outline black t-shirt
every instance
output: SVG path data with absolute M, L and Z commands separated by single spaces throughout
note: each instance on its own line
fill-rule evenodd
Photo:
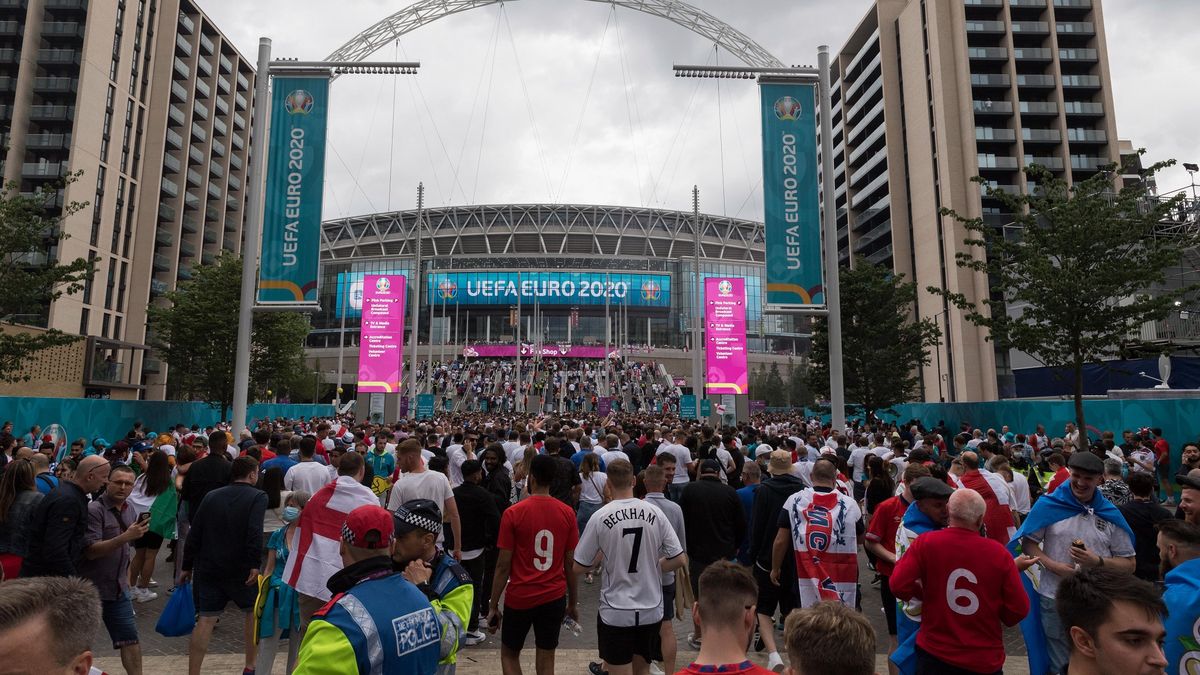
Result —
M 1135 549 L 1136 559 L 1135 576 L 1153 582 L 1159 581 L 1160 558 L 1157 546 L 1157 535 L 1156 526 L 1159 522 L 1172 519 L 1170 511 L 1158 504 L 1148 501 L 1132 501 L 1118 507 L 1135 535 Z
M 556 468 L 555 476 L 549 491 L 551 496 L 574 509 L 575 505 L 571 489 L 576 485 L 580 485 L 582 481 L 574 464 L 571 460 L 563 457 L 555 456 Z

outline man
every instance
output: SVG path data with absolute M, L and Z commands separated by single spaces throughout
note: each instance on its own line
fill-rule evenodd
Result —
M 836 602 L 824 601 L 810 607 L 798 610 L 789 615 L 785 624 L 785 638 L 790 664 L 784 672 L 788 675 L 820 675 L 836 673 L 840 675 L 874 675 L 875 632 L 869 621 L 860 613 Z
M 557 458 L 539 454 L 532 460 L 526 486 L 530 496 L 507 509 L 502 516 L 498 547 L 500 551 L 489 604 L 488 623 L 490 632 L 501 629 L 501 663 L 503 675 L 521 675 L 520 654 L 530 628 L 534 630 L 536 647 L 535 668 L 538 675 L 552 675 L 554 671 L 554 652 L 558 645 L 560 627 L 565 615 L 578 621 L 576 579 L 570 568 L 572 556 L 578 540 L 578 528 L 574 512 L 560 501 L 550 496 L 549 489 L 555 478 Z M 501 613 L 500 596 L 504 593 L 503 613 Z
M 97 491 L 107 483 L 110 470 L 109 464 L 100 456 L 95 455 L 82 458 L 72 477 L 63 481 L 36 505 L 30 522 L 28 552 L 22 563 L 21 576 L 78 576 L 79 565 L 83 559 L 88 521 L 88 495 Z
M 1104 468 L 1101 460 L 1090 452 L 1074 452 L 1070 460 L 1070 478 L 1065 487 L 1040 498 L 1010 545 L 1020 544 L 1024 553 L 1041 559 L 1040 581 L 1036 590 L 1038 597 L 1030 597 L 1040 605 L 1041 625 L 1034 625 L 1038 613 L 1034 612 L 1022 624 L 1030 655 L 1030 672 L 1058 672 L 1066 665 L 1071 649 L 1065 625 L 1060 622 L 1055 603 L 1059 584 L 1083 568 L 1110 567 L 1129 574 L 1135 570 L 1133 535 L 1120 511 L 1096 491 Z
M 837 467 L 830 459 L 820 458 L 813 464 L 811 476 L 813 487 L 795 493 L 785 502 L 777 523 L 778 530 L 773 546 L 771 580 L 779 584 L 782 564 L 789 545 L 795 554 L 798 596 L 800 607 L 809 607 L 823 600 L 834 600 L 852 607 L 856 607 L 858 574 L 856 529 L 861 518 L 861 510 L 852 498 L 836 490 Z
M 603 466 L 606 466 L 616 459 L 623 459 L 628 462 L 632 462 L 630 458 L 622 449 L 620 438 L 614 434 L 607 434 L 605 438 L 605 451 L 599 456 Z
M 189 515 L 197 513 L 204 497 L 209 493 L 230 483 L 230 472 L 231 466 L 226 449 L 226 439 L 224 434 L 216 433 L 208 441 L 208 454 L 190 464 L 183 480 L 179 500 L 186 503 Z
M 441 635 L 439 659 L 437 671 L 439 675 L 452 675 L 456 670 L 457 654 L 468 623 L 474 619 L 474 590 L 471 577 L 460 563 L 437 548 L 436 539 L 442 523 L 441 513 L 436 504 L 429 500 L 419 499 L 402 504 L 393 516 L 396 540 L 392 556 L 393 568 L 399 571 L 423 593 L 430 602 L 438 619 Z M 468 460 L 463 465 L 464 469 L 477 460 Z
M 451 484 L 447 476 L 441 472 L 428 470 L 422 456 L 420 442 L 411 438 L 402 442 L 398 448 L 398 467 L 401 472 L 394 482 L 388 501 L 388 510 L 395 512 L 403 503 L 418 499 L 427 499 L 438 505 L 441 513 L 455 535 L 454 557 L 461 560 L 462 554 L 460 537 L 456 536 L 462 531 L 461 519 Z M 438 531 L 438 544 L 444 544 L 444 532 Z
M 862 502 L 865 496 L 866 464 L 868 456 L 874 453 L 868 445 L 865 435 L 860 435 L 856 437 L 855 443 L 850 452 L 849 463 L 851 467 L 851 478 L 853 482 L 853 495 L 856 501 Z
M 686 484 L 678 501 L 684 516 L 685 525 L 690 535 L 688 539 L 688 569 L 692 583 L 693 594 L 699 597 L 698 581 L 705 567 L 718 560 L 728 560 L 735 556 L 739 545 L 745 534 L 746 522 L 741 503 L 734 489 L 720 481 L 720 464 L 714 459 L 705 459 L 700 464 L 698 480 Z M 697 623 L 689 642 L 693 648 L 698 648 L 701 637 L 700 628 Z
M 395 445 L 389 442 L 391 434 L 386 429 L 382 429 L 375 434 L 373 446 L 367 456 L 368 463 L 372 468 L 376 476 L 390 477 L 395 470 L 396 460 L 394 455 Z
M 1003 477 L 995 473 L 980 471 L 979 457 L 975 452 L 967 451 L 959 457 L 966 471 L 958 478 L 962 486 L 973 490 L 983 498 L 987 506 L 984 522 L 986 536 L 1003 546 L 1010 540 L 1016 530 L 1009 489 Z M 979 447 L 986 447 L 988 443 Z
M 461 467 L 465 461 L 477 459 L 474 452 L 476 440 L 473 436 L 466 436 L 462 433 L 456 433 L 454 437 L 454 443 L 447 447 L 447 457 L 449 461 L 449 479 L 452 487 L 456 487 L 463 482 Z
M 93 659 L 92 643 L 101 622 L 101 604 L 95 586 L 84 579 L 42 577 L 25 579 L 13 579 L 4 583 L 0 598 L 0 667 L 5 673 L 25 673 L 43 675 L 82 675 L 101 672 L 92 667 Z
M 690 481 L 690 473 L 695 471 L 695 467 L 690 450 L 684 444 L 688 435 L 681 429 L 676 429 L 673 434 L 674 442 L 661 445 L 657 451 L 659 456 L 666 452 L 675 458 L 675 471 L 669 488 L 672 501 L 679 502 L 684 488 Z
M 1103 482 L 1097 489 L 1106 499 L 1114 505 L 1120 507 L 1130 502 L 1132 497 L 1129 484 L 1122 477 L 1122 461 L 1115 459 L 1109 458 L 1103 460 L 1104 470 Z M 1140 473 L 1131 471 L 1129 475 L 1131 479 Z
M 119 465 L 111 469 L 105 493 L 88 506 L 88 521 L 84 544 L 84 560 L 80 566 L 80 575 L 95 584 L 100 594 L 103 621 L 113 643 L 113 649 L 119 650 L 123 668 L 131 675 L 142 673 L 142 657 L 129 588 L 130 543 L 140 538 L 148 530 L 148 520 L 134 520 L 132 508 L 125 502 L 134 487 L 135 475 L 129 466 Z M 154 598 L 158 595 L 147 591 L 146 601 Z
M 44 453 L 40 452 L 30 458 L 31 465 L 35 476 L 35 486 L 38 491 L 44 495 L 47 495 L 57 486 L 59 481 L 50 471 L 50 460 Z
M 773 545 L 778 531 L 778 523 L 783 506 L 792 495 L 806 487 L 805 483 L 792 473 L 791 453 L 785 450 L 775 450 L 769 453 L 768 468 L 769 476 L 761 485 L 755 499 L 750 529 L 750 557 L 753 561 L 753 577 L 758 588 L 757 603 L 758 631 L 768 653 L 768 667 L 777 672 L 784 665 L 775 641 L 775 615 L 777 607 L 781 616 L 786 618 L 796 606 L 795 560 L 789 546 L 785 551 L 779 583 L 772 583 L 770 577 L 772 566 Z
M 327 466 L 318 462 L 316 458 L 317 439 L 311 436 L 305 436 L 300 440 L 299 449 L 299 462 L 287 470 L 284 480 L 285 489 L 293 491 L 301 490 L 314 495 L 332 480 Z
M 371 673 L 408 673 L 428 675 L 436 671 L 442 633 L 434 610 L 424 594 L 400 574 L 392 572 L 391 550 L 394 530 L 394 517 L 376 504 L 358 506 L 345 515 L 339 534 L 339 553 L 344 567 L 328 579 L 328 590 L 333 594 L 330 601 L 313 615 L 299 652 L 294 675 L 331 675 L 348 672 Z
M 1166 621 L 1167 638 L 1164 644 L 1164 650 L 1168 663 L 1165 670 L 1172 675 L 1190 675 L 1200 663 L 1194 651 L 1188 657 L 1184 654 L 1190 651 L 1184 644 L 1193 644 L 1200 639 L 1196 634 L 1195 618 L 1200 616 L 1200 527 L 1186 522 L 1170 519 L 1160 523 L 1156 544 L 1163 573 L 1164 590 L 1163 599 L 1169 611 Z
M 1057 590 L 1056 615 L 1061 617 L 1064 634 L 1070 646 L 1068 675 L 1162 675 L 1168 662 L 1161 645 L 1166 634 L 1161 618 L 1168 608 L 1153 585 L 1119 570 L 1104 568 L 1085 568 L 1063 580 Z
M 678 504 L 669 500 L 663 492 L 668 481 L 672 476 L 662 465 L 651 465 L 645 468 L 643 480 L 646 490 L 645 501 L 659 508 L 671 526 L 682 547 L 686 550 L 686 529 L 683 513 Z M 660 580 L 663 600 L 663 620 L 660 626 L 661 657 L 664 672 L 673 674 L 676 664 L 677 642 L 673 626 L 675 615 L 675 600 L 677 591 L 676 574 L 673 570 L 662 572 Z
M 949 499 L 949 527 L 919 536 L 895 567 L 890 579 L 892 592 L 901 600 L 921 597 L 923 610 L 921 628 L 917 634 L 918 672 L 939 673 L 963 672 L 994 673 L 1002 670 L 1005 658 L 1002 628 L 1015 625 L 1029 612 L 1029 601 L 1024 592 L 1018 572 L 1037 562 L 1023 555 L 1015 562 L 1002 544 L 979 535 L 986 518 L 987 501 L 971 488 L 956 490 Z
M 1118 507 L 1134 535 L 1135 563 L 1135 576 L 1150 582 L 1160 581 L 1160 560 L 1159 549 L 1156 544 L 1157 534 L 1157 526 L 1164 521 L 1172 519 L 1172 514 L 1154 499 L 1154 479 L 1147 474 L 1130 474 L 1129 485 L 1131 500 L 1127 503 Z
M 1200 469 L 1193 469 L 1186 474 L 1177 476 L 1176 481 L 1180 487 L 1180 496 L 1178 508 L 1179 513 L 1183 519 L 1190 523 L 1200 525 Z
M 1066 460 L 1056 447 L 1056 451 L 1050 454 L 1046 460 L 1048 471 L 1052 476 L 1047 483 L 1046 494 L 1054 493 L 1059 486 L 1068 481 L 1070 474 L 1066 467 Z
M 456 533 L 456 543 L 462 551 L 461 562 L 473 585 L 473 597 L 478 605 L 485 570 L 485 550 L 494 546 L 497 539 L 501 514 L 492 495 L 480 485 L 483 475 L 482 464 L 477 460 L 467 460 L 462 467 L 464 482 L 454 489 L 454 501 L 460 510 L 461 534 Z M 487 637 L 478 629 L 479 611 L 473 610 L 466 613 L 468 623 L 467 632 L 464 636 L 464 644 L 470 646 L 483 641 Z M 437 515 L 440 520 L 441 514 L 438 508 Z M 436 540 L 436 531 L 432 534 Z
M 943 528 L 948 525 L 949 515 L 948 501 L 953 491 L 946 483 L 929 475 L 914 478 L 908 485 L 914 500 L 905 511 L 895 536 L 895 563 L 899 562 L 915 542 L 923 535 Z M 889 668 L 894 664 L 899 672 L 907 673 L 914 672 L 917 667 L 916 641 L 921 622 L 923 602 L 915 597 L 905 601 L 897 601 L 897 646 L 889 660 Z
M 545 445 L 546 455 L 554 459 L 555 473 L 553 482 L 549 487 L 549 494 L 570 508 L 574 508 L 578 501 L 582 487 L 582 480 L 575 465 L 571 460 L 572 453 L 574 447 L 571 442 L 556 438 L 547 438 Z
M 744 565 L 752 565 L 752 560 L 749 553 L 750 544 L 749 540 L 754 502 L 760 483 L 761 474 L 759 466 L 752 462 L 747 462 L 743 467 L 741 479 L 744 486 L 736 490 L 740 502 L 741 502 L 746 520 L 745 534 L 739 544 L 736 556 L 738 562 Z
M 756 621 L 754 602 L 758 592 L 753 579 L 746 568 L 729 561 L 718 561 L 706 567 L 699 581 L 701 592 L 692 608 L 693 622 L 702 627 L 705 638 L 695 660 L 676 675 L 699 675 L 703 673 L 721 673 L 727 675 L 772 675 L 772 672 L 754 664 L 748 660 L 746 652 Z
M 320 488 L 303 509 L 290 545 L 290 553 L 283 574 L 284 582 L 296 590 L 299 595 L 300 620 L 302 629 L 307 625 L 314 612 L 331 598 L 327 584 L 330 578 L 342 568 L 343 560 L 340 551 L 340 529 L 348 514 L 359 506 L 378 505 L 378 500 L 371 489 L 360 484 L 365 470 L 364 459 L 355 452 L 341 458 L 338 479 Z

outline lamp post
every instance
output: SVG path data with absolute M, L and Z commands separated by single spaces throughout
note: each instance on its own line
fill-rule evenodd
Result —
M 1189 173 L 1191 185 L 1191 189 L 1193 197 L 1193 202 L 1197 199 L 1195 175 L 1200 170 L 1200 166 L 1195 163 L 1183 163 L 1183 168 Z

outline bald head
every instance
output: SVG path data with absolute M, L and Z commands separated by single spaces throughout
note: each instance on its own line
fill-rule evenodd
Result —
M 99 455 L 91 455 L 81 459 L 76 469 L 76 473 L 85 473 L 93 471 L 96 468 L 109 462 Z
M 972 451 L 966 451 L 960 454 L 960 460 L 966 470 L 979 470 L 979 459 L 977 454 Z
M 93 455 L 81 459 L 71 480 L 75 484 L 86 493 L 91 493 L 97 491 L 107 483 L 109 472 L 109 462 L 99 455 Z
M 950 497 L 948 504 L 950 525 L 970 529 L 977 530 L 980 526 L 986 510 L 986 504 L 982 496 L 974 490 L 967 488 L 957 489 Z

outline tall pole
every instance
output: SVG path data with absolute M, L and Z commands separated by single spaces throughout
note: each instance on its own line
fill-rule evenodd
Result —
M 410 307 L 410 321 L 412 325 L 409 351 L 410 357 L 410 374 L 408 386 L 409 406 L 409 413 L 412 419 L 416 420 L 417 372 L 418 350 L 418 333 L 420 316 L 419 307 L 421 296 L 422 243 L 423 199 L 424 192 L 423 183 L 419 183 L 417 191 L 417 219 L 414 226 L 415 252 L 413 272 L 413 300 Z
M 610 396 L 609 365 L 609 357 L 612 334 L 612 324 L 610 316 L 610 307 L 609 296 L 605 292 L 605 336 L 604 367 L 604 381 L 603 396 Z M 605 285 L 607 286 L 609 273 L 605 273 Z
M 828 46 L 822 44 L 818 49 L 822 160 L 822 203 L 825 258 L 825 292 L 828 314 L 827 318 L 830 385 L 831 419 L 833 432 L 839 433 L 846 427 L 842 353 L 839 269 L 837 243 L 836 209 L 834 197 L 834 175 L 831 109 L 830 60 Z
M 522 345 L 521 340 L 521 306 L 522 288 L 521 271 L 517 272 L 517 312 L 515 326 L 516 348 L 515 362 L 516 366 L 515 380 L 517 383 L 518 392 L 514 398 L 513 409 L 516 412 L 520 412 L 519 404 L 520 398 L 519 392 L 521 376 L 521 349 Z
M 703 294 L 701 286 L 700 261 L 701 242 L 699 208 L 699 193 L 698 186 L 693 186 L 693 220 L 694 246 L 693 275 L 692 330 L 692 365 L 693 387 L 695 402 L 695 414 L 697 421 L 701 421 L 701 402 L 705 394 L 705 389 L 703 377 L 701 324 L 703 313 Z
M 253 126 L 254 132 L 251 141 L 247 217 L 243 235 L 242 258 L 243 264 L 238 319 L 232 416 L 234 436 L 238 435 L 246 427 L 249 392 L 249 376 L 252 318 L 263 216 L 264 173 L 269 103 L 269 74 L 272 44 L 270 38 L 260 38 L 254 100 Z
M 345 340 L 346 318 L 347 305 L 349 304 L 348 284 L 338 284 L 340 294 L 339 303 L 341 306 L 341 316 L 339 336 L 339 345 L 336 388 L 335 399 L 339 408 L 342 402 L 341 397 L 342 393 Z M 349 280 L 348 275 L 342 278 Z

